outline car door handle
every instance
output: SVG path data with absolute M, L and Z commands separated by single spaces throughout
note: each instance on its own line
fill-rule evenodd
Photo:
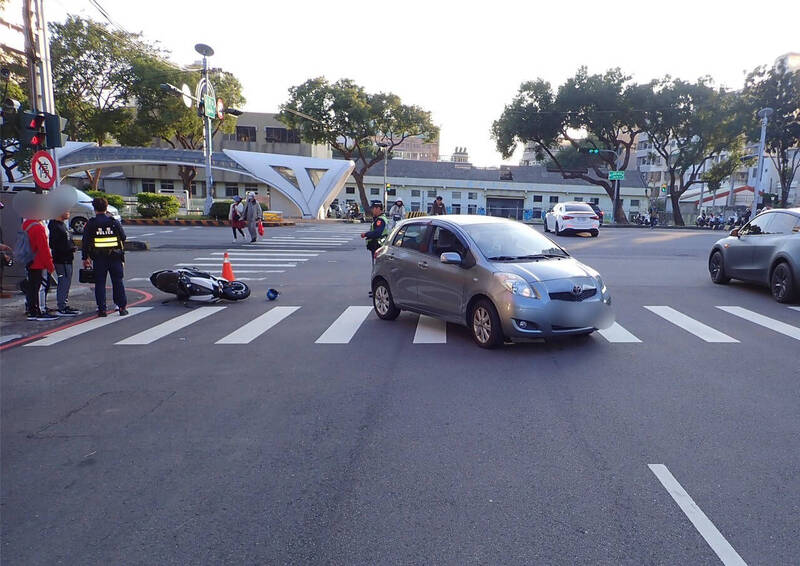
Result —
M 427 269 L 428 267 L 428 263 L 424 261 L 420 261 L 419 263 L 418 261 L 418 267 L 422 269 Z

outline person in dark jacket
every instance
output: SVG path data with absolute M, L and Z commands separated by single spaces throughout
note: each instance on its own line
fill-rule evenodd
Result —
M 93 206 L 96 216 L 87 222 L 83 232 L 82 243 L 82 256 L 84 268 L 94 265 L 95 288 L 95 296 L 97 304 L 97 316 L 106 317 L 106 285 L 107 275 L 110 274 L 113 288 L 113 299 L 119 310 L 119 314 L 123 316 L 128 314 L 127 301 L 123 280 L 124 276 L 124 244 L 126 237 L 124 230 L 119 222 L 106 214 L 108 204 L 105 198 L 99 197 L 92 200 Z
M 48 225 L 49 235 L 49 243 L 52 254 L 57 280 L 57 288 L 56 292 L 57 302 L 57 312 L 59 316 L 75 316 L 82 313 L 68 305 L 68 299 L 73 272 L 74 253 L 76 248 L 70 237 L 65 221 L 69 219 L 70 213 L 66 211 L 58 217 L 49 221 Z

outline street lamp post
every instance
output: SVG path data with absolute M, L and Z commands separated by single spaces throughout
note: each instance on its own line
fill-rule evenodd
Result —
M 205 167 L 206 189 L 206 196 L 204 208 L 204 213 L 209 216 L 213 201 L 213 194 L 214 186 L 212 168 L 212 161 L 213 145 L 211 123 L 211 119 L 205 110 L 203 114 L 204 128 L 204 153 Z M 195 51 L 203 56 L 202 65 L 202 76 L 203 86 L 199 96 L 204 102 L 207 98 L 209 91 L 208 70 L 207 57 L 213 55 L 214 51 L 210 46 L 200 43 L 195 45 Z
M 759 196 L 761 189 L 763 173 L 766 135 L 766 130 L 769 117 L 773 114 L 774 110 L 768 107 L 765 107 L 759 111 L 757 115 L 761 120 L 761 129 L 758 156 L 758 168 L 756 186 L 754 190 L 754 194 L 752 208 L 752 216 L 755 216 L 757 211 Z
M 383 148 L 384 154 L 384 158 L 383 191 L 383 199 L 384 209 L 385 211 L 388 203 L 387 175 L 388 153 L 389 143 L 385 142 L 377 142 L 377 146 Z

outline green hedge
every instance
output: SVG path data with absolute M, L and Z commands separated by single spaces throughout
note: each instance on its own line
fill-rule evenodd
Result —
M 84 191 L 87 195 L 93 198 L 101 197 L 107 200 L 108 204 L 115 207 L 121 211 L 125 205 L 124 198 L 120 195 L 111 193 L 107 193 L 99 190 L 88 190 Z
M 175 196 L 171 195 L 141 192 L 137 194 L 138 203 L 137 208 L 138 213 L 143 217 L 148 218 L 156 218 L 173 217 L 179 212 L 179 202 Z

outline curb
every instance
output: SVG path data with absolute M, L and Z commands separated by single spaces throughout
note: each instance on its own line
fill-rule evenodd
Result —
M 123 225 L 136 225 L 159 226 L 206 226 L 227 227 L 231 225 L 228 220 L 206 220 L 202 219 L 194 220 L 176 220 L 132 219 L 123 219 Z M 290 221 L 284 221 L 282 222 L 263 222 L 264 227 L 282 227 L 295 226 L 295 223 Z

